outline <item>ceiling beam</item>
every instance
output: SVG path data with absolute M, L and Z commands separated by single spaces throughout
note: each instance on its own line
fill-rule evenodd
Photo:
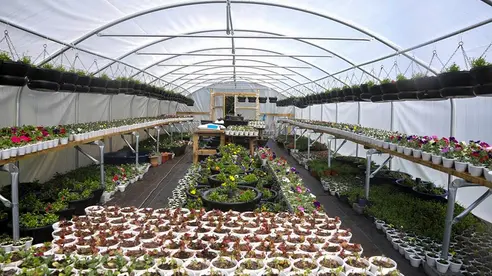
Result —
M 199 67 L 220 66 L 227 66 L 229 65 L 211 64 L 186 64 L 188 65 L 182 64 L 159 64 L 156 66 L 167 67 Z M 302 66 L 284 66 L 264 65 L 257 65 L 254 67 L 265 68 L 280 68 L 301 69 L 312 69 L 312 67 Z M 235 67 L 242 68 L 247 68 L 251 66 L 247 65 L 235 65 Z
M 298 36 L 291 36 L 283 35 L 279 36 L 269 35 L 260 36 L 242 35 L 234 35 L 234 38 L 245 39 L 259 39 L 282 40 L 295 40 L 299 39 L 306 40 L 317 40 L 340 41 L 361 41 L 365 42 L 373 40 L 372 38 L 361 38 L 339 37 L 320 37 Z M 167 34 L 112 34 L 98 33 L 97 35 L 100 37 L 120 37 L 149 38 L 189 38 L 212 39 L 228 39 L 232 37 L 229 35 L 193 35 L 179 34 L 175 35 Z
M 262 54 L 264 55 L 258 54 L 228 54 L 206 53 L 174 53 L 154 52 L 137 52 L 136 55 L 148 55 L 179 56 L 199 56 L 222 57 L 226 56 L 235 57 L 233 56 L 240 57 L 259 57 L 290 58 L 296 57 L 309 58 L 331 58 L 334 56 L 328 55 L 312 55 L 290 54 L 274 55 Z
M 254 75 L 265 76 L 269 75 L 270 76 L 278 76 L 278 74 L 271 74 L 253 73 L 242 73 L 244 74 L 239 73 L 236 75 Z M 187 73 L 171 73 L 167 75 L 190 75 Z M 196 73 L 194 74 L 190 74 L 196 76 L 200 76 L 207 75 L 209 74 L 200 73 Z M 288 76 L 296 76 L 296 74 L 283 74 L 281 75 Z M 231 72 L 232 73 L 228 73 L 216 74 L 219 75 L 229 75 L 233 73 Z

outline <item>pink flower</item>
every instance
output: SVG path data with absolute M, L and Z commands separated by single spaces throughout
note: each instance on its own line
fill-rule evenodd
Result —
M 12 136 L 11 139 L 12 142 L 16 144 L 22 143 L 21 142 L 21 138 L 17 136 Z
M 305 210 L 302 206 L 298 206 L 298 210 L 302 212 L 306 211 Z
M 297 186 L 296 189 L 298 193 L 302 193 L 302 190 L 300 186 Z

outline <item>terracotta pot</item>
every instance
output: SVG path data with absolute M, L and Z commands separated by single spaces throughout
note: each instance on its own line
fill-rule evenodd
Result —
M 151 157 L 150 158 L 150 162 L 153 167 L 157 167 L 159 164 L 158 165 L 159 160 L 158 162 L 158 158 L 157 156 L 153 156 Z

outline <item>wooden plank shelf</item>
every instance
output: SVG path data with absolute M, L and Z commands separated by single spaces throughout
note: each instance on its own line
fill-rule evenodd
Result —
M 38 151 L 33 153 L 25 154 L 27 155 L 13 157 L 5 160 L 0 160 L 0 166 L 7 164 L 45 154 L 50 153 L 57 152 L 69 148 L 71 148 L 96 141 L 101 140 L 115 136 L 145 129 L 154 128 L 152 127 L 167 125 L 175 123 L 180 123 L 193 120 L 191 118 L 184 118 L 181 120 L 176 120 L 167 122 L 163 122 L 143 127 L 130 129 L 128 130 L 117 132 L 112 133 L 78 141 L 72 141 L 65 145 L 58 144 L 58 146 L 44 150 Z
M 381 152 L 394 156 L 419 164 L 442 172 L 447 174 L 455 176 L 464 180 L 468 182 L 473 183 L 487 187 L 492 189 L 492 182 L 488 181 L 482 176 L 478 177 L 473 176 L 466 172 L 459 172 L 452 168 L 447 168 L 441 165 L 434 164 L 430 161 L 425 161 L 420 158 L 417 158 L 400 153 L 371 144 L 349 136 L 337 133 L 334 133 L 325 127 L 296 122 L 291 120 L 282 120 L 282 119 L 278 122 L 285 123 L 300 127 L 300 128 L 312 130 L 318 133 L 324 133 L 332 135 L 340 139 L 345 139 L 364 146 L 375 149 Z

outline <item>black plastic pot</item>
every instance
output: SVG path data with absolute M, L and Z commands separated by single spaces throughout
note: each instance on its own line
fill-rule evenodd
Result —
M 245 102 L 246 101 L 246 97 L 237 97 L 239 103 L 240 102 Z
M 256 101 L 256 97 L 247 97 L 249 103 L 255 103 Z
M 416 91 L 417 89 L 417 87 L 413 79 L 410 79 L 406 80 L 400 80 L 396 82 L 397 89 L 401 92 L 412 91 Z
M 27 75 L 29 80 L 27 84 L 30 89 L 37 90 L 58 91 L 60 87 L 59 83 L 61 80 L 62 72 L 52 69 L 39 68 L 35 67 L 31 67 L 29 70 Z
M 361 94 L 370 94 L 370 92 L 368 84 L 361 84 L 360 86 Z
M 133 85 L 134 93 L 138 95 L 138 94 L 142 93 L 141 89 L 142 85 L 143 84 L 137 83 L 135 83 L 134 87 Z
M 353 94 L 352 88 L 346 88 L 342 90 L 343 97 L 344 96 L 352 96 Z
M 93 196 L 91 201 L 89 205 L 89 206 L 98 205 L 100 203 L 101 197 L 104 191 L 104 188 L 101 188 L 94 190 L 92 194 Z
M 483 96 L 490 95 L 492 94 L 492 83 L 488 83 L 490 84 L 478 85 L 474 86 L 474 91 L 475 95 L 479 96 Z
M 277 97 L 270 97 L 268 98 L 270 103 L 276 103 L 277 101 Z
M 127 80 L 120 80 L 120 85 L 119 92 L 122 93 L 127 93 L 128 89 L 128 85 L 129 81 Z
M 198 199 L 200 194 L 200 190 L 210 188 L 210 186 L 208 185 L 198 185 L 194 187 L 196 188 L 197 193 L 195 194 L 194 195 L 189 192 L 189 189 L 186 189 L 185 192 L 188 198 L 191 199 Z
M 473 80 L 472 76 L 469 71 L 460 71 L 458 72 L 448 72 L 439 74 L 438 78 L 442 88 L 440 91 L 442 97 L 451 98 L 460 97 L 474 97 L 475 95 L 473 92 Z
M 113 152 L 105 153 L 104 156 L 104 160 L 105 164 L 112 164 L 116 165 L 123 164 L 130 164 L 135 163 L 135 159 L 136 159 L 135 153 L 131 152 L 129 149 L 125 149 L 117 152 Z M 139 151 L 139 163 L 147 163 L 149 160 L 149 152 L 147 151 Z
M 363 93 L 360 95 L 360 99 L 366 101 L 370 101 L 370 100 L 372 96 L 372 94 L 368 93 Z
M 6 61 L 0 62 L 0 85 L 19 86 L 24 86 L 27 82 L 26 76 L 29 70 L 30 66 L 20 62 Z
M 418 97 L 419 91 L 406 91 L 398 93 L 398 98 L 401 100 L 418 100 Z
M 241 186 L 256 187 L 256 186 L 258 182 L 259 181 L 256 181 L 252 182 L 238 182 L 237 184 Z
M 411 187 L 401 184 L 402 183 L 404 179 L 399 179 L 393 182 L 397 188 L 401 191 L 411 193 L 413 191 L 413 187 Z
M 90 91 L 90 87 L 89 87 L 92 80 L 92 78 L 88 76 L 79 76 L 76 82 L 76 92 L 83 93 L 87 93 Z
M 392 171 L 385 171 L 385 173 L 381 173 L 379 172 L 371 179 L 371 183 L 379 184 L 388 183 L 393 183 L 398 180 L 389 176 L 387 173 L 388 173 L 392 172 Z M 393 171 L 394 172 L 396 172 L 407 175 L 409 178 L 413 178 L 412 177 L 410 174 L 396 171 Z
M 259 97 L 259 102 L 262 103 L 266 103 L 267 102 L 267 98 L 265 97 Z
M 399 93 L 393 93 L 391 94 L 383 94 L 382 96 L 382 100 L 385 101 L 398 101 L 400 100 L 399 95 Z
M 418 99 L 421 100 L 429 100 L 433 101 L 444 100 L 446 99 L 442 97 L 441 92 L 440 90 L 428 90 L 426 91 L 420 91 L 416 94 L 418 94 Z
M 415 195 L 423 199 L 428 200 L 433 200 L 442 202 L 446 202 L 447 201 L 446 198 L 448 192 L 445 189 L 445 192 L 441 195 L 437 195 L 424 193 L 417 191 L 416 190 L 417 187 L 413 187 L 413 189 L 412 190 Z
M 415 84 L 417 88 L 419 91 L 434 90 L 440 90 L 441 88 L 441 86 L 437 77 L 433 76 L 429 77 L 425 77 L 419 78 L 414 79 Z
M 272 190 L 269 191 L 272 193 L 272 196 L 268 198 L 262 198 L 261 201 L 270 202 L 274 202 L 276 199 L 278 195 L 278 193 L 276 191 Z
M 384 95 L 372 95 L 370 99 L 373 102 L 383 102 L 383 98 L 381 97 Z
M 60 91 L 74 92 L 76 89 L 76 83 L 78 79 L 79 76 L 75 73 L 68 72 L 64 72 L 62 75 L 60 83 Z
M 213 172 L 212 171 L 212 176 L 211 174 L 208 178 L 208 184 L 213 188 L 218 187 L 224 182 L 222 181 L 217 180 L 217 174 L 213 174 Z
M 360 97 L 360 96 L 362 93 L 361 87 L 357 86 L 359 87 L 352 87 L 352 95 L 357 96 L 355 97 Z
M 102 93 L 100 94 L 106 93 L 106 88 L 108 81 L 107 79 L 99 78 L 92 78 L 92 80 L 90 86 L 90 92 L 93 93 Z
M 121 83 L 119 80 L 111 80 L 107 82 L 106 91 L 106 93 L 111 94 L 118 94 Z
M 71 208 L 67 209 L 56 212 L 54 213 L 60 217 L 60 220 L 68 220 L 72 219 L 72 217 L 74 213 L 75 209 Z
M 487 66 L 478 67 L 470 69 L 470 73 L 473 79 L 474 84 L 477 85 L 492 84 L 492 64 Z
M 22 236 L 29 236 L 33 238 L 33 244 L 48 242 L 52 241 L 53 239 L 52 235 L 53 229 L 52 225 L 48 225 L 46 226 L 34 228 L 20 228 L 21 237 Z M 12 228 L 11 224 L 8 228 Z
M 382 89 L 381 91 L 380 85 L 376 85 L 369 87 L 370 94 L 374 96 L 375 95 L 381 95 L 382 93 Z
M 380 90 L 381 90 L 383 94 L 394 94 L 399 92 L 397 86 L 395 82 L 392 82 L 388 83 L 384 83 L 380 85 Z
M 69 206 L 70 209 L 74 209 L 73 215 L 85 215 L 85 208 L 89 206 L 93 197 L 93 195 L 89 196 L 91 197 L 85 199 L 73 201 L 70 201 L 68 202 Z
M 255 191 L 257 195 L 254 199 L 248 202 L 234 203 L 228 203 L 211 201 L 205 198 L 208 194 L 214 191 L 214 188 L 207 190 L 200 194 L 200 196 L 205 206 L 209 209 L 214 209 L 218 210 L 225 211 L 231 210 L 241 212 L 249 211 L 253 211 L 257 206 L 262 196 L 261 192 L 258 189 L 250 187 L 238 186 L 238 189 L 245 190 L 251 189 Z

